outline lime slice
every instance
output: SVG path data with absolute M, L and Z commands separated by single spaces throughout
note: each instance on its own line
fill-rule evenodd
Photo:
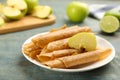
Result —
M 51 7 L 47 6 L 36 6 L 34 9 L 33 14 L 32 15 L 39 18 L 47 18 L 51 13 L 52 15 L 52 11 Z
M 72 48 L 79 49 L 79 50 L 84 48 L 86 52 L 87 51 L 91 51 L 96 49 L 97 44 L 96 37 L 93 33 L 87 32 L 82 32 L 80 33 L 79 33 L 71 37 L 68 41 L 68 45 Z
M 120 12 L 115 10 L 109 10 L 111 11 L 107 11 L 104 15 L 105 16 L 114 16 L 118 18 L 119 20 L 120 18 Z
M 116 17 L 112 16 L 107 16 L 103 17 L 100 21 L 100 27 L 102 31 L 108 33 L 112 33 L 118 30 L 119 28 L 119 21 Z

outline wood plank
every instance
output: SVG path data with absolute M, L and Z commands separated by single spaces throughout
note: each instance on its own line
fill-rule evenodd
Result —
M 21 19 L 17 21 L 7 22 L 4 26 L 0 28 L 0 34 L 6 33 L 19 31 L 24 30 L 35 28 L 48 25 L 55 23 L 55 16 L 54 15 L 50 15 L 52 16 L 48 16 L 50 17 L 46 19 L 41 19 L 34 17 L 30 16 L 26 16 Z

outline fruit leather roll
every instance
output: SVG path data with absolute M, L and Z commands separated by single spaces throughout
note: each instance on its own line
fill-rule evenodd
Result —
M 32 42 L 28 43 L 23 46 L 23 52 L 29 56 L 29 57 L 34 58 L 36 57 L 36 55 L 40 54 L 41 50 L 41 48 L 37 46 Z
M 75 54 L 79 52 L 78 50 L 74 49 L 62 49 L 64 50 L 60 50 L 54 51 L 49 53 L 41 54 L 37 56 L 40 61 L 42 62 L 52 60 L 56 58 L 57 58 L 61 57 Z
M 72 27 L 60 30 L 53 32 L 47 33 L 49 34 L 40 35 L 32 39 L 33 42 L 38 46 L 42 48 L 50 42 L 55 41 L 61 39 L 67 38 L 72 36 L 77 33 L 82 32 L 89 32 L 92 30 L 88 27 L 81 27 L 76 26 Z
M 24 53 L 28 55 L 29 57 L 33 58 L 33 59 L 37 57 L 37 55 L 39 55 L 41 51 L 41 49 L 35 49 L 37 50 L 29 51 L 24 50 Z
M 55 59 L 55 60 L 48 61 L 43 63 L 43 64 L 52 68 L 68 68 L 79 65 L 83 64 L 97 61 L 105 58 L 109 55 L 110 55 L 111 51 L 111 49 L 107 48 L 109 49 L 101 49 L 93 51 L 83 53 L 69 56 L 64 57 Z
M 50 51 L 46 49 L 46 45 L 41 51 L 40 55 L 41 54 L 44 54 L 50 52 Z
M 33 51 L 37 49 L 39 49 L 41 48 L 37 46 L 32 42 L 28 42 L 30 43 L 25 44 L 23 47 L 24 50 L 29 51 Z
M 48 51 L 52 51 L 64 49 L 69 49 L 68 42 L 69 38 L 65 38 L 67 39 L 63 39 L 55 41 L 48 43 L 48 46 L 47 44 L 46 48 Z

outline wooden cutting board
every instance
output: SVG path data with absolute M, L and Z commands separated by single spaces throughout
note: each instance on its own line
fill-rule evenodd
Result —
M 30 29 L 43 26 L 49 25 L 54 23 L 55 21 L 55 16 L 54 15 L 50 15 L 52 16 L 48 16 L 50 17 L 46 19 L 41 19 L 34 17 L 30 16 L 26 16 L 23 18 L 17 21 L 15 21 L 7 22 L 4 26 L 0 27 L 0 34 L 6 33 L 19 31 L 24 30 Z

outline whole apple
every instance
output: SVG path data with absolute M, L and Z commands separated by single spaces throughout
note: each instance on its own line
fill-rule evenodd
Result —
M 32 12 L 34 8 L 34 7 L 38 5 L 38 0 L 25 0 L 25 1 L 27 4 L 28 9 L 27 14 L 33 13 Z
M 88 5 L 86 3 L 82 3 L 77 1 L 72 1 L 74 2 L 69 3 L 67 7 L 67 14 L 70 20 L 74 22 L 81 22 L 87 17 L 89 12 Z

